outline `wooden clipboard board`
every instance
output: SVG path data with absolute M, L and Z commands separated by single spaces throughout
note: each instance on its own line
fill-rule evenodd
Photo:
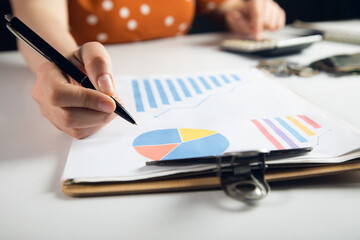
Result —
M 217 189 L 221 189 L 219 178 L 216 176 L 201 176 L 193 177 L 185 177 L 170 179 L 124 182 L 75 184 L 62 186 L 62 190 L 66 195 L 74 197 L 84 197 L 108 195 L 121 195 L 130 194 L 153 193 L 167 192 L 186 191 L 204 190 Z M 265 178 L 269 183 L 276 182 L 315 177 L 339 174 L 351 171 L 360 170 L 360 159 L 357 159 L 343 163 L 335 164 L 330 164 L 325 166 L 305 167 L 283 168 L 271 168 L 266 170 Z

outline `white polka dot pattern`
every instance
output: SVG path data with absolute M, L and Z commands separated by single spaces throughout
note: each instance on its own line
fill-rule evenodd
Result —
M 92 15 L 88 15 L 86 20 L 89 25 L 96 25 L 98 23 L 98 19 L 96 15 L 90 14 Z
M 166 26 L 170 26 L 174 23 L 174 19 L 173 16 L 167 16 L 164 21 L 164 23 Z
M 118 43 L 152 39 L 186 34 L 190 26 L 195 13 L 199 9 L 204 12 L 208 12 L 212 9 L 216 8 L 220 2 L 225 0 L 200 0 L 195 4 L 195 0 L 68 0 L 70 26 L 73 28 L 72 33 L 74 37 L 79 44 L 89 41 L 96 40 L 105 44 L 110 43 Z
M 145 4 L 142 4 L 140 8 L 140 12 L 144 15 L 148 15 L 150 13 L 150 9 L 149 5 Z
M 129 17 L 130 13 L 129 9 L 126 7 L 122 7 L 119 12 L 120 17 L 125 19 Z
M 113 9 L 113 2 L 110 0 L 104 0 L 102 3 L 102 7 L 105 11 L 109 11 Z
M 97 40 L 100 42 L 104 42 L 108 39 L 108 35 L 105 33 L 99 33 L 97 36 Z
M 130 30 L 135 30 L 137 27 L 137 21 L 133 19 L 132 19 L 128 21 L 127 24 L 127 28 Z
M 182 23 L 178 26 L 178 30 L 181 31 L 185 31 L 187 28 L 187 23 Z

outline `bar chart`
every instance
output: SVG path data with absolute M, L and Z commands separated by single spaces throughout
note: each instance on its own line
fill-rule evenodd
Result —
M 187 107 L 188 108 L 195 108 L 204 102 L 210 97 L 214 95 L 229 93 L 238 85 L 244 81 L 240 76 L 235 73 L 216 73 L 218 74 L 206 75 L 193 75 L 177 77 L 171 76 L 173 77 L 133 79 L 131 80 L 132 85 L 133 97 L 136 108 L 136 112 L 140 113 L 143 112 L 156 112 L 155 118 L 163 113 L 171 109 Z
M 309 144 L 311 142 L 316 144 L 320 136 L 330 130 L 323 127 L 319 124 L 306 115 L 299 114 L 294 116 L 288 116 L 271 118 L 257 119 L 250 120 L 257 129 L 275 148 L 279 150 L 286 149 L 292 149 L 302 147 Z

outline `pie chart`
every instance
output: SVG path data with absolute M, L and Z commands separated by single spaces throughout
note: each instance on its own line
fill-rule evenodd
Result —
M 172 129 L 163 129 L 146 132 L 136 137 L 133 142 L 133 146 L 136 151 L 143 156 L 152 160 L 164 160 L 188 158 L 220 155 L 229 147 L 229 141 L 221 134 L 215 131 L 202 129 L 174 128 Z

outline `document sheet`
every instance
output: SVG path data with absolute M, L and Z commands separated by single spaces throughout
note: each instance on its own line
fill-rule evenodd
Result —
M 169 167 L 145 166 L 147 161 L 220 155 L 226 152 L 243 151 L 263 149 L 270 150 L 293 149 L 303 147 L 313 147 L 313 151 L 302 156 L 269 162 L 267 164 L 298 163 L 334 163 L 346 161 L 360 156 L 360 136 L 359 131 L 331 117 L 315 106 L 295 94 L 257 69 L 248 68 L 244 69 L 231 69 L 213 72 L 199 72 L 174 75 L 120 76 L 114 77 L 118 95 L 122 98 L 125 107 L 131 114 L 138 125 L 133 125 L 118 117 L 94 135 L 81 140 L 74 140 L 67 161 L 62 180 L 85 182 L 114 181 L 124 181 L 144 179 L 180 173 L 205 170 L 214 168 L 214 166 Z

